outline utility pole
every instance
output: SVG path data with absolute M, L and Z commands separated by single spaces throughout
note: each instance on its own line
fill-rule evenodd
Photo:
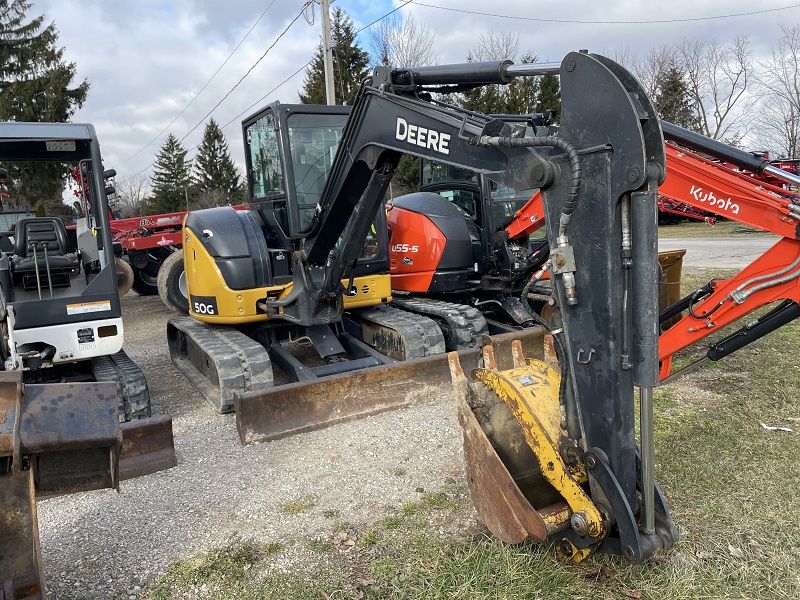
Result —
M 323 31 L 324 57 L 324 70 L 326 90 L 326 101 L 328 105 L 336 105 L 334 82 L 333 63 L 330 29 L 331 31 L 329 9 L 330 0 L 317 0 L 321 6 Z

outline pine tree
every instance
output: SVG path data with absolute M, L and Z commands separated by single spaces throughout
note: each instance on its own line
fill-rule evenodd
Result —
M 57 48 L 58 33 L 53 23 L 43 28 L 44 14 L 27 21 L 26 14 L 32 4 L 26 0 L 0 0 L 0 112 L 0 120 L 11 121 L 66 122 L 85 101 L 89 86 L 86 80 L 74 87 L 70 87 L 76 71 L 75 64 L 63 62 L 63 48 Z M 66 214 L 70 212 L 61 199 L 68 168 L 52 163 L 7 163 L 3 165 L 9 172 L 8 184 L 13 188 L 15 200 L 32 208 L 41 201 L 50 214 Z
M 561 104 L 560 91 L 560 84 L 558 76 L 554 75 L 543 75 L 538 82 L 538 96 L 535 108 L 535 112 L 545 112 L 551 110 L 555 111 L 556 115 L 560 115 Z
M 514 78 L 509 84 L 505 92 L 505 101 L 504 112 L 508 114 L 529 114 L 535 112 L 538 100 L 539 100 L 540 82 L 539 78 L 530 77 Z M 520 61 L 523 63 L 532 63 L 536 61 L 536 57 L 531 54 L 525 54 Z
M 191 162 L 186 159 L 187 151 L 173 134 L 169 134 L 156 157 L 152 179 L 152 196 L 148 204 L 148 211 L 157 214 L 181 211 L 187 209 L 187 199 L 192 187 L 191 170 Z
M 86 80 L 73 89 L 69 87 L 75 75 L 75 64 L 63 62 L 63 48 L 57 48 L 58 33 L 53 23 L 42 29 L 44 14 L 25 23 L 25 15 L 31 4 L 25 0 L 0 0 L 0 14 L 4 15 L 0 23 L 0 119 L 20 121 L 65 122 L 85 101 L 89 86 Z
M 699 119 L 691 104 L 688 87 L 682 73 L 678 68 L 673 66 L 665 72 L 662 78 L 657 83 L 657 90 L 654 102 L 656 108 L 663 119 L 690 130 L 699 131 Z
M 217 122 L 212 118 L 206 126 L 203 136 L 193 163 L 193 182 L 197 195 L 212 196 L 219 200 L 214 205 L 232 204 L 234 200 L 238 198 L 237 193 L 240 188 L 241 178 L 231 157 L 228 144 Z
M 331 42 L 333 50 L 333 61 L 334 83 L 337 104 L 352 104 L 362 80 L 368 75 L 369 54 L 361 48 L 357 41 L 354 24 L 342 9 L 337 7 L 333 10 L 331 26 Z M 312 104 L 326 104 L 326 93 L 324 69 L 324 52 L 322 43 L 320 43 L 311 64 L 307 69 L 302 91 L 299 93 L 301 103 Z

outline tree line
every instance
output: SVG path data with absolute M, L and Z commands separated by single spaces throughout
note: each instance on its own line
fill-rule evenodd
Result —
M 783 25 L 770 54 L 765 60 L 755 61 L 748 36 L 739 36 L 726 43 L 687 39 L 639 54 L 623 49 L 602 52 L 630 70 L 642 83 L 663 119 L 716 139 L 751 150 L 769 150 L 773 158 L 800 157 L 800 86 L 797 79 L 800 60 L 800 25 Z M 54 22 L 45 26 L 43 15 L 27 19 L 30 0 L 0 0 L 0 120 L 66 122 L 84 105 L 90 86 L 87 80 L 75 83 L 76 64 L 65 61 Z M 131 178 L 118 184 L 118 196 L 125 215 L 150 214 L 244 202 L 247 198 L 242 175 L 233 160 L 220 127 L 212 118 L 207 124 L 193 160 L 176 136 L 170 134 L 155 155 L 152 177 Z M 352 19 L 339 7 L 334 7 L 331 18 L 334 80 L 337 103 L 350 105 L 373 65 L 400 67 L 439 64 L 433 32 L 426 26 L 396 13 L 370 27 L 368 36 L 369 50 L 362 47 Z M 557 123 L 561 103 L 558 76 L 514 79 L 511 83 L 459 91 L 441 96 L 442 100 L 478 112 L 515 114 L 546 113 Z M 47 169 L 33 163 L 7 165 L 9 196 L 19 205 L 70 218 L 73 210 L 62 201 L 63 191 L 70 181 L 65 169 Z M 517 62 L 535 62 L 538 58 L 531 48 L 522 49 L 517 34 L 484 32 L 465 54 L 465 61 L 476 62 L 508 59 Z M 326 103 L 322 42 L 318 44 L 298 95 L 302 103 Z M 400 185 L 413 190 L 419 169 L 411 159 L 403 159 L 397 179 Z

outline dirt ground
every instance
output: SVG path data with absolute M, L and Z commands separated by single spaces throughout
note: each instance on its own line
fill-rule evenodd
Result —
M 218 415 L 170 362 L 166 341 L 166 321 L 172 314 L 157 297 L 141 297 L 130 291 L 122 300 L 126 351 L 147 375 L 154 414 L 172 414 L 178 467 L 163 472 L 121 483 L 119 492 L 104 490 L 41 500 L 38 505 L 43 560 L 49 599 L 145 598 L 147 586 L 164 573 L 170 562 L 229 544 L 233 539 L 251 539 L 261 543 L 277 542 L 297 549 L 282 558 L 287 567 L 304 560 L 302 541 L 330 535 L 332 518 L 356 524 L 376 522 L 398 510 L 405 503 L 419 500 L 424 493 L 464 479 L 460 432 L 449 392 L 432 395 L 417 406 L 273 442 L 241 447 L 233 414 Z M 281 507 L 301 499 L 312 509 L 289 517 Z

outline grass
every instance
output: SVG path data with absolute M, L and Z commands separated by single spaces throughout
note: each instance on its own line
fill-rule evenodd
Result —
M 796 461 L 800 448 L 800 322 L 796 321 L 717 363 L 656 389 L 656 474 L 681 537 L 668 554 L 634 566 L 614 556 L 594 555 L 579 565 L 566 565 L 556 558 L 552 546 L 527 543 L 512 547 L 490 536 L 475 520 L 468 493 L 461 483 L 427 495 L 373 522 L 359 525 L 340 522 L 338 513 L 329 515 L 329 537 L 292 545 L 260 545 L 250 540 L 175 565 L 153 586 L 149 599 L 185 598 L 378 599 L 419 600 L 426 599 L 639 599 L 648 600 L 740 598 L 787 600 L 800 598 L 800 500 Z M 691 290 L 713 277 L 726 278 L 730 272 L 691 270 L 684 273 L 684 291 Z M 276 561 L 291 558 L 304 549 L 308 552 L 288 572 L 275 568 Z M 789 426 L 795 433 L 765 430 L 760 424 Z M 356 541 L 345 552 L 340 530 Z M 289 505 L 307 508 L 309 500 L 302 497 Z M 679 355 L 677 363 L 689 362 L 691 351 Z
M 688 220 L 677 224 L 660 226 L 658 232 L 659 238 L 707 238 L 739 236 L 745 237 L 754 236 L 765 236 L 774 235 L 767 232 L 755 230 L 747 226 L 743 226 L 740 222 L 722 219 L 717 221 L 715 225 L 711 226 L 701 221 L 695 220 Z
M 282 504 L 278 508 L 279 512 L 285 515 L 290 516 L 302 514 L 310 512 L 317 505 L 317 497 L 312 494 L 306 494 L 292 501 Z

